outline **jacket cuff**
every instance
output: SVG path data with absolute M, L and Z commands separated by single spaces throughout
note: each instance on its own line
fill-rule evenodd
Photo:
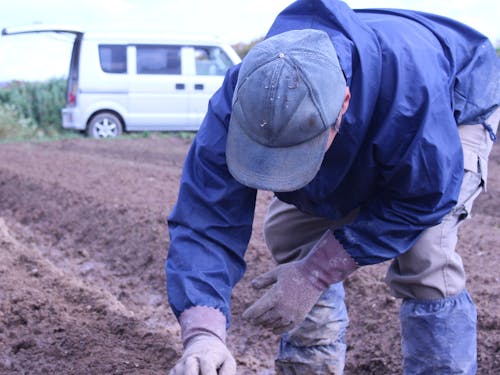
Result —
M 179 318 L 179 322 L 181 327 L 181 337 L 184 349 L 190 339 L 200 334 L 210 334 L 215 336 L 225 343 L 226 339 L 226 317 L 222 312 L 214 308 L 206 306 L 194 306 L 182 312 Z
M 318 289 L 323 290 L 332 284 L 342 281 L 350 274 L 360 267 L 346 251 L 330 230 L 327 230 L 305 258 L 302 261 L 301 268 L 308 280 Z

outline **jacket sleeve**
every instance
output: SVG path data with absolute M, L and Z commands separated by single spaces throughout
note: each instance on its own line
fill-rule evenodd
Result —
M 239 184 L 229 173 L 226 166 L 225 152 L 227 131 L 230 115 L 232 96 L 238 72 L 237 67 L 230 69 L 221 88 L 211 98 L 206 116 L 192 144 L 184 164 L 177 203 L 168 217 L 170 244 L 166 264 L 167 290 L 170 306 L 177 317 L 185 310 L 193 306 L 208 306 L 218 309 L 224 313 L 229 325 L 230 313 L 230 300 L 232 289 L 241 278 L 245 269 L 244 254 L 250 238 L 255 207 L 256 191 Z

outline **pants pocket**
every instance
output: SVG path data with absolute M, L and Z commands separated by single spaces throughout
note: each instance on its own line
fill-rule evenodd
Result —
M 465 169 L 464 174 L 464 178 L 463 176 L 462 186 L 457 204 L 452 211 L 451 216 L 456 219 L 456 224 L 458 224 L 471 216 L 471 211 L 474 201 L 478 196 L 484 189 L 485 182 L 484 181 L 481 173 Z

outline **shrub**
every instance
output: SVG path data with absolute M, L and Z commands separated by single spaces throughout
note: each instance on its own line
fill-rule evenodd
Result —
M 0 89 L 0 105 L 8 105 L 7 109 L 4 108 L 4 117 L 7 112 L 7 118 L 12 116 L 22 122 L 27 120 L 35 129 L 37 134 L 46 135 L 55 135 L 62 132 L 61 121 L 61 110 L 65 104 L 66 79 L 52 79 L 44 82 L 26 82 L 16 81 L 10 82 L 6 88 Z M 12 121 L 8 121 L 4 118 L 3 120 L 9 123 L 9 129 L 12 125 Z M 0 124 L 5 128 L 5 124 Z
M 7 139 L 18 139 L 33 138 L 36 134 L 36 126 L 31 119 L 21 116 L 16 109 L 14 105 L 10 104 L 0 104 L 0 140 Z
M 250 43 L 245 43 L 241 42 L 236 44 L 232 46 L 235 50 L 239 56 L 239 57 L 243 59 L 248 53 L 253 46 L 258 43 L 264 39 L 265 38 L 261 37 L 251 41 Z

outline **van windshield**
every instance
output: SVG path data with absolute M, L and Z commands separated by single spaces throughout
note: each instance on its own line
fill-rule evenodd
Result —
M 210 75 L 223 76 L 229 68 L 234 64 L 227 55 L 221 48 L 217 47 L 209 46 L 211 47 L 195 47 L 196 75 Z

